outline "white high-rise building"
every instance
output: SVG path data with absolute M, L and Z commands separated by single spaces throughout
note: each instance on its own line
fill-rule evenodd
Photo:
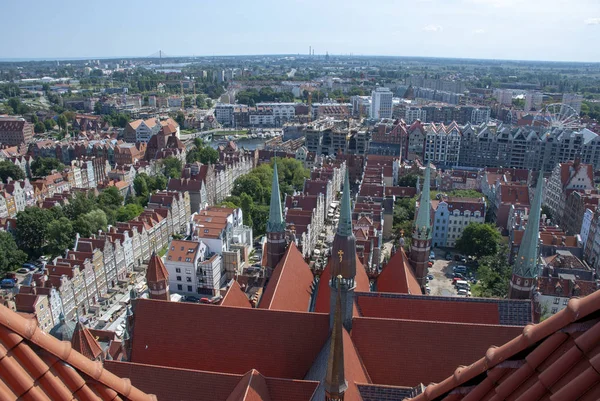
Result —
M 581 111 L 581 107 L 583 99 L 583 95 L 576 94 L 572 93 L 565 93 L 564 95 L 563 93 L 562 103 L 571 106 L 579 115 Z
M 387 88 L 380 87 L 373 91 L 372 94 L 371 112 L 370 117 L 378 119 L 387 118 L 392 118 L 393 102 L 393 93 Z
M 513 93 L 511 90 L 498 89 L 495 89 L 494 91 L 494 95 L 499 103 L 503 105 L 508 105 L 509 107 L 512 103 L 512 99 Z
M 541 92 L 537 92 L 527 92 L 525 96 L 525 103 L 524 110 L 525 112 L 534 111 L 538 111 L 542 108 L 543 100 L 543 95 Z

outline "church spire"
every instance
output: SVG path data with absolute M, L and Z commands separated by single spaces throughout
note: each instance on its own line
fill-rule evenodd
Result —
M 274 163 L 272 185 L 270 205 L 270 212 L 266 230 L 268 232 L 281 232 L 285 231 L 285 224 L 283 220 L 283 217 L 281 201 L 279 184 L 277 164 L 276 161 Z
M 533 200 L 529 214 L 528 222 L 525 229 L 517 257 L 513 266 L 512 277 L 510 285 L 509 298 L 528 299 L 530 296 L 530 291 L 534 283 L 533 281 L 537 274 L 538 266 L 539 230 L 543 190 L 543 173 L 540 171 Z
M 432 235 L 430 224 L 430 210 L 431 206 L 430 199 L 430 166 L 428 162 L 425 172 L 425 176 L 423 186 L 421 193 L 417 218 L 415 222 L 415 234 L 421 239 L 431 239 Z
M 343 236 L 347 237 L 352 235 L 352 226 L 351 205 L 350 188 L 348 171 L 346 169 L 343 191 L 340 214 L 340 218 L 338 224 L 337 230 L 337 234 Z
M 409 257 L 410 263 L 414 270 L 415 275 L 423 293 L 424 293 L 426 285 L 426 279 L 428 271 L 428 264 L 431 247 L 432 233 L 431 227 L 430 212 L 431 205 L 430 196 L 430 165 L 427 163 L 423 185 L 420 196 L 419 206 L 414 229 L 412 235 L 412 239 Z
M 340 401 L 344 399 L 344 394 L 348 386 L 345 379 L 344 360 L 343 337 L 342 308 L 341 286 L 342 276 L 332 279 L 338 281 L 337 290 L 335 311 L 333 328 L 331 334 L 329 354 L 324 386 L 325 387 L 326 401 Z
M 285 234 L 286 224 L 283 218 L 282 208 L 280 194 L 278 174 L 277 164 L 275 160 L 273 175 L 269 218 L 267 222 L 266 231 L 267 242 L 266 245 L 266 258 L 265 265 L 267 269 L 267 276 L 269 277 L 285 253 L 287 243 Z

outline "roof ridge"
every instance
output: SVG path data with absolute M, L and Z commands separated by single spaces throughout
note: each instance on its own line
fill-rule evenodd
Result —
M 265 309 L 271 309 L 272 304 L 278 289 L 280 281 L 281 281 L 281 276 L 283 275 L 285 267 L 286 267 L 287 263 L 286 264 L 292 246 L 295 246 L 294 242 L 291 242 L 286 251 L 285 254 L 284 258 L 279 262 L 278 267 L 280 263 L 281 264 L 282 264 L 281 272 L 277 278 L 277 282 L 270 301 L 268 307 Z
M 144 393 L 131 384 L 130 380 L 125 378 L 121 378 L 104 369 L 101 362 L 95 362 L 90 360 L 72 348 L 71 343 L 66 341 L 60 341 L 42 331 L 37 325 L 36 320 L 28 320 L 7 308 L 3 305 L 0 305 L 0 325 L 26 339 L 69 365 L 83 372 L 91 378 L 122 395 L 132 399 L 145 399 L 151 401 L 157 401 L 155 396 Z
M 433 400 L 470 380 L 478 375 L 495 367 L 509 357 L 518 353 L 540 341 L 549 337 L 575 322 L 586 317 L 592 313 L 600 309 L 600 292 L 596 292 L 582 298 L 574 297 L 569 300 L 566 308 L 540 323 L 536 324 L 529 324 L 524 327 L 521 334 L 500 346 L 490 346 L 483 357 L 467 366 L 458 366 L 452 375 L 439 383 L 433 383 L 426 388 L 424 392 L 411 400 Z

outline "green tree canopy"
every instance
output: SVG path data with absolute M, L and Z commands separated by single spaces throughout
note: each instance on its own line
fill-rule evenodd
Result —
M 0 274 L 4 275 L 6 272 L 13 271 L 20 267 L 27 259 L 27 254 L 19 249 L 14 239 L 10 233 L 4 231 L 0 231 L 0 248 L 3 252 L 0 252 Z
M 121 207 L 117 210 L 116 215 L 116 220 L 120 222 L 125 222 L 133 219 L 141 214 L 145 209 L 139 204 L 132 203 Z
M 52 170 L 56 170 L 61 173 L 65 167 L 58 159 L 54 158 L 38 157 L 31 164 L 31 172 L 34 177 L 44 177 L 51 174 Z
M 258 200 L 262 200 L 262 186 L 259 179 L 251 174 L 246 175 L 242 176 L 235 180 L 232 191 L 232 195 L 241 197 L 242 194 L 247 194 L 253 199 Z
M 252 212 L 254 205 L 253 199 L 247 193 L 243 193 L 240 195 L 241 207 L 245 226 L 246 225 L 251 226 L 253 225 L 252 218 Z
M 7 160 L 3 161 L 0 161 L 0 180 L 5 183 L 9 177 L 15 180 L 20 180 L 25 178 L 25 175 L 21 168 L 17 166 L 11 162 Z
M 43 122 L 42 122 L 39 121 L 34 124 L 34 132 L 37 133 L 43 133 L 46 131 L 46 127 Z
M 171 157 L 165 158 L 162 162 L 166 176 L 177 179 L 181 177 L 182 169 L 182 164 L 180 160 L 175 157 Z
M 36 207 L 28 207 L 17 214 L 17 219 L 15 231 L 15 240 L 20 249 L 24 250 L 29 256 L 41 256 L 48 237 L 48 225 L 53 219 L 51 212 L 45 209 L 41 209 Z
M 497 254 L 501 236 L 497 229 L 492 224 L 470 223 L 464 230 L 461 237 L 456 242 L 455 248 L 465 255 L 478 257 L 478 258 Z
M 47 231 L 48 237 L 47 251 L 50 255 L 55 256 L 64 255 L 66 249 L 70 249 L 74 244 L 75 234 L 73 229 L 73 225 L 69 219 L 65 217 L 61 217 L 60 219 L 52 221 L 49 223 Z
M 416 184 L 419 176 L 416 174 L 407 174 L 409 175 L 404 175 L 399 177 L 398 180 L 398 186 L 405 187 L 416 187 Z
M 478 284 L 473 287 L 473 296 L 504 298 L 508 297 L 509 284 L 512 272 L 512 269 L 508 262 L 508 248 L 505 246 L 501 246 L 497 253 L 484 257 L 479 260 L 479 267 L 477 271 L 477 276 L 479 280 Z
M 134 179 L 133 183 L 134 189 L 135 192 L 137 196 L 147 198 L 149 194 L 149 190 L 148 185 L 146 178 L 147 176 L 144 174 L 138 174 Z
M 102 208 L 110 208 L 115 209 L 120 207 L 123 203 L 123 197 L 120 192 L 116 187 L 113 186 L 106 189 L 100 193 L 97 199 L 98 205 Z

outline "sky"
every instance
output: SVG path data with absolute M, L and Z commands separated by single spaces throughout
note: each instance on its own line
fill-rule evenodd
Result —
M 600 62 L 600 0 L 228 0 L 150 0 L 58 1 L 36 0 L 9 0 L 0 6 L 4 18 L 0 28 L 0 59 L 26 58 L 146 57 L 161 50 L 167 55 L 180 56 L 187 55 L 308 54 L 309 45 L 315 49 L 315 54 L 343 54 L 535 60 Z

